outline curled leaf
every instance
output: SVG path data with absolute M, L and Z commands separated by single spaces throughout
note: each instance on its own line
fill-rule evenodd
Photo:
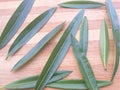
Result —
M 81 49 L 79 45 L 79 42 L 74 38 L 76 37 L 71 36 L 71 41 L 74 54 L 78 63 L 79 68 L 83 77 L 85 81 L 85 83 L 88 89 L 91 90 L 98 90 L 98 86 L 97 85 L 96 80 L 91 67 L 84 53 Z
M 104 68 L 107 69 L 108 58 L 109 54 L 109 41 L 108 28 L 105 20 L 103 20 L 101 25 L 100 36 L 100 53 L 103 64 Z
M 40 76 L 39 77 L 36 85 L 35 90 L 43 90 L 46 85 L 51 77 L 52 77 L 55 72 L 61 63 L 69 48 L 71 43 L 70 42 L 70 34 L 76 35 L 75 34 L 77 31 L 82 20 L 84 14 L 84 10 L 82 10 L 73 20 L 65 31 L 64 33 L 57 44 L 50 56 L 47 62 L 42 71 Z
M 120 49 L 120 44 L 119 46 L 120 42 L 120 31 L 119 27 L 120 29 L 119 25 L 119 21 L 117 20 L 119 20 L 115 9 L 113 5 L 111 0 L 106 0 L 106 4 L 108 15 L 109 16 L 112 27 L 113 36 L 115 49 L 115 55 L 114 66 L 112 75 L 111 80 L 112 82 L 114 78 L 118 69 L 120 56 L 120 51 L 119 53 Z
M 15 53 L 16 52 L 24 45 L 39 31 L 47 22 L 54 13 L 56 9 L 57 8 L 52 8 L 48 10 L 43 13 L 32 21 L 19 35 L 15 40 L 11 46 L 8 52 L 8 53 L 7 57 Z
M 88 89 L 85 84 L 85 81 L 83 80 L 59 80 L 61 81 L 54 82 L 47 85 L 48 87 L 60 89 L 71 90 L 84 90 L 82 89 L 87 90 L 88 90 Z M 101 81 L 97 80 L 97 84 L 99 88 L 101 87 L 108 86 L 109 85 L 113 83 L 109 81 Z
M 3 48 L 11 39 L 16 33 L 25 20 L 34 3 L 34 0 L 23 0 L 23 1 L 16 10 L 9 20 L 2 33 L 0 39 L 0 48 Z
M 59 4 L 60 7 L 68 8 L 79 9 L 85 9 L 98 8 L 104 6 L 104 4 L 99 2 L 92 1 L 86 0 L 88 1 L 84 0 L 79 0 L 81 1 L 70 1 Z
M 80 37 L 80 47 L 82 51 L 86 54 L 87 53 L 88 45 L 88 24 L 87 17 L 84 17 L 83 22 L 81 26 Z
M 62 24 L 61 24 L 56 27 L 49 33 L 41 40 L 39 41 L 37 45 L 34 45 L 36 46 L 32 48 L 23 58 L 19 60 L 20 61 L 16 63 L 12 70 L 12 71 L 15 70 L 19 69 L 28 62 L 41 50 L 48 42 L 50 40 L 63 28 L 64 24 L 63 22 Z
M 16 90 L 25 89 L 33 89 L 35 87 L 37 80 L 39 76 L 40 75 L 35 75 L 37 76 L 33 76 L 19 80 L 16 81 L 6 85 L 5 86 L 6 89 Z M 62 79 L 63 78 L 64 78 L 70 74 L 72 72 L 70 71 L 59 71 L 55 72 L 55 73 L 52 78 L 48 81 L 49 84 L 57 81 Z

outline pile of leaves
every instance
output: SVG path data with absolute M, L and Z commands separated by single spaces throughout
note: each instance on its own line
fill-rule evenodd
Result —
M 55 47 L 53 50 L 40 75 L 37 75 L 26 78 L 16 81 L 4 86 L 4 88 L 14 90 L 20 89 L 18 90 L 27 89 L 42 90 L 46 87 L 62 89 L 73 90 L 97 90 L 101 87 L 103 87 L 112 84 L 112 82 L 114 78 L 117 71 L 119 65 L 120 49 L 120 31 L 118 17 L 114 7 L 113 7 L 111 0 L 106 0 L 105 4 L 93 1 L 83 0 L 79 0 L 81 1 L 72 1 L 66 2 L 59 4 L 60 7 L 76 9 L 82 9 L 74 18 L 68 26 Z M 109 17 L 111 23 L 113 35 L 115 50 L 115 55 L 114 66 L 112 75 L 111 80 L 106 81 L 100 80 L 96 80 L 94 73 L 89 63 L 89 61 L 86 55 L 88 47 L 88 21 L 86 16 L 84 16 L 85 10 L 86 9 L 100 8 L 101 7 L 105 7 Z M 48 21 L 52 16 L 56 10 L 56 6 L 55 8 L 51 8 L 40 15 L 36 18 L 27 26 L 24 29 L 17 37 L 9 49 L 6 59 L 10 56 L 14 54 L 28 42 Z M 25 20 L 34 3 L 34 0 L 24 0 L 16 10 L 8 22 L 0 37 L 0 49 L 7 45 L 8 41 L 9 42 L 19 29 Z M 42 48 L 45 48 L 45 46 L 59 31 L 63 29 L 65 22 L 62 22 L 61 24 L 57 26 L 50 32 L 45 36 L 22 58 L 18 61 L 12 69 L 12 71 L 16 71 L 22 67 L 40 52 Z M 70 71 L 57 71 L 57 70 L 62 62 L 70 46 L 72 46 L 72 48 L 73 52 L 78 64 L 79 69 L 83 77 L 83 79 L 76 79 L 62 80 L 72 72 Z M 104 68 L 107 69 L 108 58 L 110 49 L 109 41 L 108 28 L 106 21 L 107 20 L 103 20 L 101 25 L 100 32 L 100 53 Z M 78 41 L 75 37 L 76 33 L 78 30 L 81 25 L 80 32 L 80 40 Z

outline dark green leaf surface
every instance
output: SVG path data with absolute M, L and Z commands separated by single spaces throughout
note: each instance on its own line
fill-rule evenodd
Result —
M 119 46 L 120 42 L 120 31 L 119 27 L 120 29 L 119 25 L 119 21 L 117 20 L 119 20 L 117 14 L 113 5 L 111 1 L 112 0 L 106 0 L 106 4 L 108 15 L 109 16 L 112 27 L 113 36 L 114 40 L 115 52 L 115 56 L 114 67 L 111 80 L 113 80 L 118 69 L 119 63 L 120 54 L 119 49 L 120 51 L 120 44 Z
M 109 45 L 109 41 L 108 28 L 105 20 L 103 20 L 101 25 L 100 36 L 100 53 L 103 64 L 104 68 L 107 69 L 108 58 L 109 54 L 109 48 L 110 50 Z
M 20 68 L 33 58 L 47 43 L 47 42 L 53 38 L 53 36 L 54 36 L 63 28 L 64 24 L 63 22 L 62 24 L 61 24 L 56 27 L 49 33 L 41 40 L 39 41 L 37 45 L 30 50 L 21 60 L 20 58 L 20 61 L 16 64 L 15 65 L 12 70 L 16 70 Z
M 19 35 L 16 39 L 11 46 L 9 50 L 8 55 L 9 56 L 13 54 L 18 50 L 24 45 L 38 32 L 47 22 L 54 13 L 56 9 L 57 8 L 52 8 L 48 10 L 43 13 L 32 21 Z
M 83 22 L 81 27 L 80 36 L 80 47 L 81 49 L 85 54 L 86 55 L 88 47 L 88 22 L 87 17 L 84 17 Z
M 23 23 L 27 16 L 33 5 L 34 1 L 35 0 L 23 0 L 23 1 L 16 10 L 12 16 L 9 20 L 2 33 L 0 39 L 0 48 L 3 48 L 11 39 L 16 33 L 20 27 Z
M 11 83 L 7 85 L 5 85 L 6 90 L 7 89 L 12 89 L 10 90 L 16 89 L 16 90 L 20 89 L 18 90 L 23 89 L 33 89 L 35 87 L 37 80 L 39 76 L 40 75 L 35 75 L 37 76 L 33 76 L 19 80 Z M 52 83 L 62 79 L 69 75 L 71 72 L 72 71 L 57 71 L 53 76 L 48 82 L 48 83 Z
M 70 42 L 70 34 L 76 35 L 75 34 L 77 31 L 82 20 L 84 14 L 84 10 L 82 10 L 73 20 L 65 31 L 61 38 L 54 49 L 49 58 L 46 64 L 41 73 L 40 77 L 39 77 L 36 85 L 35 90 L 43 90 L 46 85 L 51 77 L 52 77 L 55 72 L 61 63 L 69 48 L 71 43 Z
M 47 85 L 48 87 L 61 89 L 70 90 L 82 90 L 80 89 L 84 90 L 82 89 L 87 90 L 88 90 L 88 89 L 85 84 L 84 80 L 60 80 L 62 81 L 58 81 Z M 107 86 L 111 84 L 113 84 L 109 81 L 98 81 L 97 79 L 97 84 L 99 88 L 102 87 Z M 93 88 L 92 90 L 94 90 Z
M 88 1 L 84 0 L 79 0 L 81 1 L 70 1 L 59 4 L 59 6 L 67 8 L 80 9 L 85 9 L 98 8 L 104 6 L 104 4 L 102 3 L 97 2 L 93 1 L 86 0 Z
M 75 38 L 75 36 L 74 38 L 72 34 L 71 39 L 71 41 L 74 54 L 78 63 L 79 68 L 83 77 L 85 81 L 85 83 L 88 89 L 91 90 L 98 90 L 98 88 L 95 77 L 94 76 L 92 69 L 84 53 L 83 51 L 82 53 L 81 47 L 80 49 L 79 43 Z

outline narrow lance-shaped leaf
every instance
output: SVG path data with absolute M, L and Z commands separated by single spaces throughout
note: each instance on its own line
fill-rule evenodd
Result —
M 78 63 L 78 65 L 80 69 L 82 75 L 85 81 L 85 84 L 89 90 L 98 90 L 98 88 L 95 77 L 94 76 L 93 72 L 89 63 L 84 53 L 84 51 L 83 53 L 80 47 L 79 48 L 79 43 L 75 38 L 75 36 L 74 38 L 72 34 L 71 36 L 71 41 L 74 54 Z
M 16 10 L 9 20 L 2 33 L 0 39 L 0 48 L 3 48 L 11 39 L 16 33 L 20 27 L 23 23 L 27 16 L 32 7 L 35 0 L 23 0 L 23 1 Z
M 119 27 L 119 43 L 118 41 L 119 47 L 119 57 L 120 55 L 120 24 Z
M 66 8 L 80 9 L 85 9 L 98 8 L 104 6 L 104 4 L 99 2 L 92 1 L 86 0 L 88 1 L 84 0 L 79 0 L 81 1 L 70 1 L 59 4 L 59 6 Z
M 8 53 L 7 57 L 15 53 L 16 51 L 17 53 L 17 49 L 18 50 L 24 45 L 38 32 L 47 22 L 54 13 L 56 9 L 57 8 L 52 8 L 48 10 L 43 13 L 32 21 L 19 35 L 15 40 L 11 46 Z
M 39 77 L 36 85 L 35 90 L 43 90 L 44 86 L 45 87 L 49 80 L 53 75 L 61 63 L 68 50 L 70 46 L 70 34 L 72 33 L 74 36 L 77 31 L 82 20 L 84 14 L 84 10 L 82 10 L 73 20 L 65 31 L 61 38 L 54 49 L 49 58 L 45 66 L 42 71 L 40 76 Z
M 88 90 L 88 89 L 85 84 L 84 80 L 78 80 L 80 79 L 76 80 L 62 80 L 48 84 L 47 86 L 53 88 L 61 89 L 70 90 Z M 100 81 L 98 80 L 96 81 L 99 88 L 102 87 L 107 86 L 113 83 L 109 81 Z
M 65 23 L 63 23 L 59 25 L 55 28 L 49 33 L 41 40 L 40 40 L 36 46 L 35 44 L 35 48 L 34 46 L 22 59 L 20 59 L 20 61 L 16 63 L 12 70 L 16 70 L 20 68 L 32 59 L 42 48 L 46 45 L 48 41 L 52 39 L 53 37 L 54 36 L 63 28 L 64 24 Z
M 109 16 L 112 27 L 113 36 L 114 40 L 115 52 L 115 58 L 113 71 L 111 80 L 113 80 L 117 71 L 119 65 L 120 51 L 119 53 L 120 47 L 119 45 L 120 41 L 120 32 L 119 27 L 119 23 L 118 19 L 119 21 L 117 14 L 113 5 L 111 1 L 112 0 L 106 0 L 106 4 L 108 15 Z
M 80 37 L 80 47 L 81 49 L 85 54 L 86 55 L 88 47 L 88 24 L 87 17 L 84 17 L 83 22 L 81 26 Z
M 37 80 L 39 76 L 40 75 L 35 75 L 37 76 L 33 76 L 19 80 L 16 81 L 6 85 L 5 86 L 6 89 L 10 89 L 13 90 L 13 89 L 17 90 L 24 89 L 33 89 L 35 87 Z M 51 83 L 55 82 L 64 78 L 70 74 L 72 72 L 70 71 L 59 71 L 55 72 L 55 73 L 52 78 L 48 81 L 48 84 Z
M 100 36 L 100 53 L 103 64 L 104 68 L 107 69 L 108 58 L 109 54 L 109 41 L 108 28 L 105 20 L 103 20 L 101 25 Z

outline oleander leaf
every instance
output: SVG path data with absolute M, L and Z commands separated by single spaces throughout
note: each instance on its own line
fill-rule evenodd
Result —
M 25 20 L 34 3 L 34 0 L 23 0 L 23 1 L 16 10 L 9 20 L 4 29 L 1 35 L 0 40 L 0 49 L 4 47 L 12 38 L 16 33 L 21 26 Z
M 85 81 L 83 80 L 78 80 L 80 79 L 74 80 L 75 79 L 71 80 L 62 80 L 48 84 L 47 87 L 55 88 L 59 89 L 72 90 L 84 90 L 82 89 L 87 90 L 88 90 L 88 89 L 85 84 Z M 99 88 L 102 87 L 107 86 L 113 83 L 109 81 L 103 81 L 97 80 L 97 84 Z
M 24 45 L 39 31 L 48 21 L 54 13 L 56 9 L 57 8 L 52 8 L 48 10 L 43 13 L 36 18 L 22 31 L 15 40 L 11 46 L 8 52 L 8 53 L 7 57 L 14 54 L 16 52 Z
M 118 69 L 120 56 L 120 51 L 119 53 L 120 49 L 120 44 L 119 46 L 120 42 L 120 31 L 119 27 L 120 29 L 119 25 L 119 21 L 117 20 L 119 20 L 115 9 L 113 5 L 111 0 L 106 0 L 106 5 L 108 14 L 112 27 L 113 36 L 115 49 L 115 55 L 114 66 L 112 75 L 111 80 L 112 82 L 114 78 Z
M 31 60 L 32 60 L 33 56 L 34 58 L 36 54 L 40 52 L 40 51 L 52 38 L 63 28 L 64 24 L 63 22 L 62 24 L 61 24 L 56 27 L 49 33 L 41 40 L 37 43 L 39 44 L 34 45 L 36 46 L 34 47 L 21 59 L 16 63 L 12 69 L 12 71 L 14 71 L 21 68 L 21 67 Z
M 94 74 L 90 65 L 85 55 L 85 54 L 81 49 L 79 45 L 79 43 L 76 39 L 75 36 L 74 38 L 72 34 L 71 37 L 71 41 L 74 54 L 78 63 L 79 68 L 82 75 L 85 81 L 85 83 L 88 89 L 91 90 L 98 90 L 98 88 Z
M 40 75 L 37 75 L 29 77 L 19 80 L 18 80 L 14 82 L 10 83 L 6 85 L 5 86 L 6 89 L 16 90 L 25 89 L 33 89 L 35 87 L 37 80 L 39 76 Z M 48 84 L 55 82 L 64 78 L 70 74 L 72 72 L 70 71 L 59 71 L 55 72 L 55 73 L 52 78 L 48 81 Z
M 78 1 L 70 1 L 59 4 L 60 7 L 68 8 L 79 9 L 85 9 L 98 8 L 104 6 L 104 4 L 99 2 L 92 1 L 86 0 L 80 0 Z
M 107 68 L 108 59 L 109 53 L 109 49 L 110 49 L 109 45 L 109 41 L 108 28 L 105 20 L 103 20 L 101 25 L 100 36 L 100 53 L 103 65 L 106 70 Z
M 73 20 L 65 31 L 64 33 L 57 44 L 50 56 L 47 62 L 42 71 L 40 76 L 39 77 L 36 85 L 35 90 L 43 90 L 46 85 L 51 77 L 52 77 L 55 72 L 61 63 L 69 48 L 71 43 L 70 40 L 70 34 L 76 35 L 75 34 L 77 31 L 82 20 L 84 14 L 84 10 L 82 10 Z
M 80 46 L 81 50 L 85 53 L 85 56 L 87 54 L 88 44 L 88 22 L 87 17 L 84 17 L 83 22 L 81 27 L 80 36 Z

